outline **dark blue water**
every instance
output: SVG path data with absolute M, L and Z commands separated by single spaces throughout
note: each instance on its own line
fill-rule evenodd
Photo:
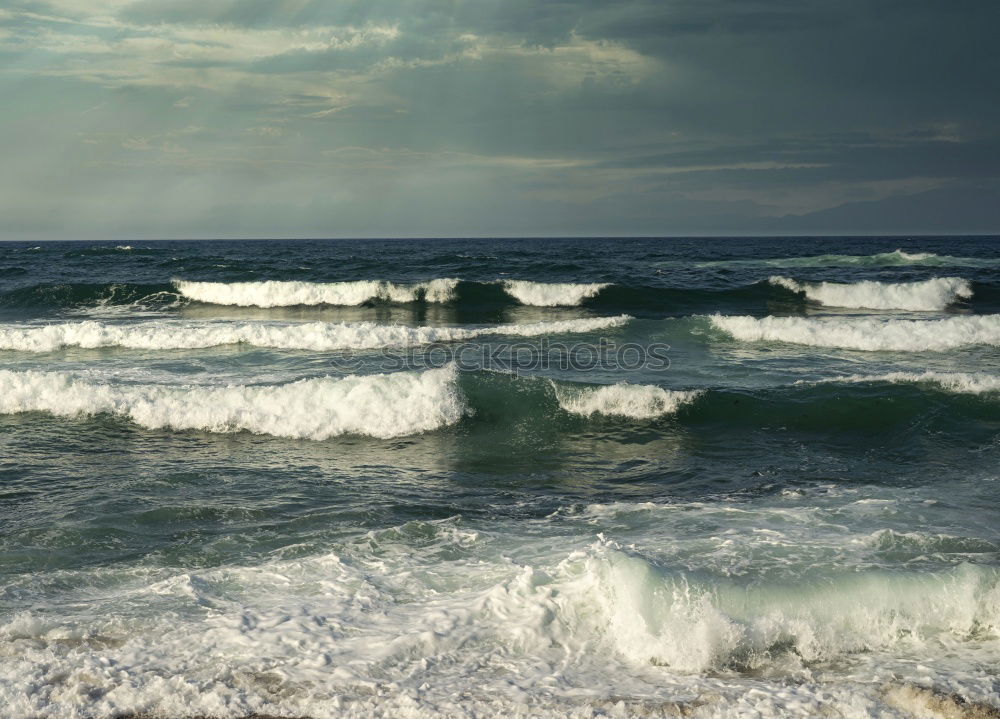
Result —
M 1000 242 L 991 238 L 307 241 L 1 244 L 0 255 L 0 703 L 11 717 L 246 716 L 719 716 L 910 716 L 952 692 L 964 698 L 963 711 L 1000 703 Z

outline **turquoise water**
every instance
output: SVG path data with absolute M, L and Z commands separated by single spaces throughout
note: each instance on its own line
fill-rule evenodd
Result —
M 180 242 L 4 244 L 0 246 L 0 701 L 7 717 L 115 717 L 144 712 L 171 717 L 315 717 L 935 716 L 1000 702 L 1000 244 L 983 238 Z

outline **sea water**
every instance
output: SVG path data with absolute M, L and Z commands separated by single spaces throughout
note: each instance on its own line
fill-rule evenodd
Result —
M 788 717 L 986 716 L 1000 701 L 1000 244 L 990 238 L 662 239 L 7 243 L 0 245 L 0 716 L 16 718 L 209 717 Z

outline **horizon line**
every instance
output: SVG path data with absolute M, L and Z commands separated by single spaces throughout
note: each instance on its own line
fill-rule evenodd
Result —
M 118 236 L 102 238 L 0 238 L 0 242 L 122 242 L 129 241 L 152 242 L 242 242 L 299 241 L 441 241 L 456 240 L 475 241 L 580 240 L 676 240 L 699 239 L 709 240 L 746 239 L 895 239 L 972 238 L 1000 239 L 1000 230 L 991 232 L 889 233 L 795 234 L 728 234 L 620 235 L 597 234 L 591 235 L 498 235 L 466 236 L 462 235 L 416 236 L 327 236 L 276 237 L 258 236 L 234 237 L 138 237 Z

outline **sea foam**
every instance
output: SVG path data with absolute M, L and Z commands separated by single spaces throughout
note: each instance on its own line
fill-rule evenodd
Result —
M 716 716 L 719 712 L 690 713 L 687 708 L 730 708 L 732 716 L 814 716 L 833 706 L 846 716 L 882 716 L 879 711 L 853 712 L 870 680 L 853 685 L 844 705 L 832 704 L 830 681 L 806 705 L 791 694 L 813 672 L 829 678 L 828 666 L 850 667 L 853 658 L 899 653 L 933 666 L 932 652 L 944 644 L 951 652 L 995 638 L 1000 630 L 1000 577 L 995 567 L 970 563 L 935 571 L 841 571 L 791 582 L 671 570 L 658 555 L 683 538 L 672 534 L 652 552 L 604 538 L 582 545 L 562 532 L 545 540 L 535 535 L 530 556 L 524 557 L 524 526 L 478 533 L 455 518 L 378 529 L 324 552 L 304 556 L 299 545 L 248 564 L 91 568 L 60 572 L 59 587 L 83 586 L 87 603 L 68 618 L 33 609 L 0 618 L 0 640 L 8 650 L 0 696 L 11 715 L 66 719 L 145 713 L 167 716 L 395 716 L 425 719 L 439 715 L 490 717 L 519 716 L 525 692 L 542 688 L 553 709 L 520 714 L 533 717 L 633 716 L 617 697 L 651 691 L 652 709 L 636 716 Z M 718 530 L 695 514 L 684 519 L 706 533 Z M 741 535 L 728 533 L 708 545 L 728 545 Z M 741 516 L 749 511 L 745 504 L 718 508 Z M 689 706 L 662 701 L 670 696 L 692 700 Z M 141 621 L 129 620 L 136 606 L 146 611 Z M 100 597 L 102 612 L 88 609 Z
M 554 385 L 559 405 L 567 412 L 584 416 L 601 415 L 625 417 L 633 419 L 650 419 L 676 412 L 680 407 L 691 402 L 699 396 L 700 392 L 671 390 L 652 385 L 637 385 L 625 383 L 593 388 L 573 388 L 566 385 Z
M 453 300 L 458 279 L 442 278 L 414 284 L 399 284 L 378 280 L 368 280 L 322 283 L 294 281 L 265 281 L 228 283 L 175 280 L 174 285 L 182 295 L 194 301 L 219 305 L 254 306 L 265 308 L 305 305 L 332 305 L 355 306 L 376 300 L 397 303 L 408 303 L 420 300 L 433 303 L 444 303 Z
M 957 316 L 939 319 L 921 320 L 825 317 L 821 318 L 728 316 L 714 315 L 709 318 L 713 326 L 740 341 L 753 342 L 779 342 L 867 351 L 900 351 L 904 352 L 941 351 L 974 345 L 987 345 L 1000 346 L 1000 315 Z
M 804 295 L 809 299 L 824 305 L 848 308 L 859 308 L 887 310 L 932 311 L 942 310 L 959 299 L 966 299 L 972 296 L 971 286 L 967 280 L 955 277 L 937 278 L 917 282 L 901 283 L 888 283 L 868 280 L 855 283 L 801 282 L 782 276 L 773 276 L 768 280 L 772 284 Z
M 507 280 L 501 283 L 506 293 L 518 300 L 521 304 L 536 306 L 575 306 L 580 304 L 586 299 L 593 297 L 604 288 L 610 286 L 606 283 L 546 283 L 517 280 Z
M 238 323 L 155 320 L 133 323 L 110 323 L 91 320 L 71 323 L 56 323 L 30 327 L 22 325 L 0 325 L 0 350 L 46 352 L 72 346 L 84 348 L 119 347 L 134 349 L 192 349 L 234 344 L 245 344 L 260 347 L 325 351 L 352 349 L 363 350 L 394 347 L 408 347 L 441 342 L 461 341 L 490 336 L 530 336 L 589 332 L 623 326 L 632 318 L 626 315 L 585 318 L 471 328 L 451 327 L 414 327 L 378 324 L 370 322 L 344 323 L 312 322 L 296 323 L 246 322 Z
M 723 581 L 704 583 L 694 576 L 664 570 L 648 559 L 613 542 L 605 542 L 577 560 L 567 560 L 555 576 L 561 578 L 554 593 L 539 576 L 527 577 L 519 598 L 530 605 L 539 601 L 569 633 L 559 639 L 573 649 L 595 640 L 629 661 L 667 667 L 676 672 L 697 673 L 737 668 L 751 670 L 780 663 L 784 650 L 803 662 L 827 661 L 900 645 L 908 637 L 963 637 L 980 626 L 981 631 L 1000 631 L 1000 578 L 993 567 L 962 566 L 938 573 L 892 575 L 873 572 L 861 574 L 847 573 L 820 583 L 772 584 L 747 587 Z M 501 600 L 510 603 L 509 589 Z
M 106 413 L 124 417 L 146 428 L 192 429 L 223 433 L 242 431 L 284 437 L 320 440 L 347 434 L 389 438 L 434 430 L 458 422 L 468 411 L 457 385 L 457 371 L 452 366 L 417 373 L 403 372 L 380 375 L 312 378 L 281 385 L 238 385 L 222 387 L 159 385 L 112 385 L 92 383 L 62 372 L 0 370 L 0 413 L 43 412 L 59 416 L 84 416 Z

